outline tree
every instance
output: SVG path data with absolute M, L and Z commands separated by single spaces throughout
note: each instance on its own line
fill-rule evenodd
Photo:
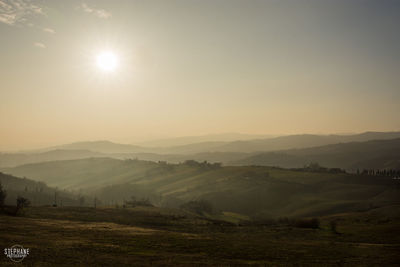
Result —
M 131 196 L 131 200 L 124 200 L 124 207 L 131 207 L 142 206 L 151 207 L 155 206 L 150 202 L 150 200 L 146 198 L 142 198 L 141 200 L 136 200 L 136 198 L 135 196 Z
M 24 207 L 28 207 L 30 205 L 30 201 L 26 198 L 22 197 L 18 197 L 17 200 L 17 207 L 24 208 Z
M 30 201 L 26 198 L 22 197 L 18 197 L 17 200 L 16 214 L 17 214 L 23 211 L 24 208 L 30 206 Z
M 5 190 L 3 188 L 1 182 L 0 185 L 0 207 L 3 207 L 4 205 L 5 199 L 7 195 Z

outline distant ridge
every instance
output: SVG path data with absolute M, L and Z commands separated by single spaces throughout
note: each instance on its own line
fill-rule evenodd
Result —
M 60 149 L 73 150 L 88 150 L 96 152 L 105 153 L 121 153 L 140 152 L 145 149 L 141 147 L 133 145 L 127 144 L 120 144 L 105 140 L 101 140 L 99 141 L 95 141 L 77 142 L 69 144 L 58 146 L 54 148 Z
M 41 162 L 63 160 L 76 159 L 83 158 L 98 157 L 105 156 L 105 154 L 97 152 L 86 150 L 82 150 L 54 149 L 56 150 L 51 150 L 43 152 L 35 153 L 0 153 L 0 167 L 11 167 L 20 165 L 25 164 Z
M 166 147 L 147 147 L 128 144 L 120 144 L 103 140 L 99 141 L 79 142 L 53 147 L 34 152 L 30 151 L 23 153 L 0 153 L 0 168 L 17 166 L 23 164 L 47 161 L 77 159 L 96 157 L 107 157 L 119 159 L 135 158 L 140 159 L 154 161 L 182 162 L 188 159 L 192 159 L 202 161 L 221 162 L 225 164 L 256 164 L 289 167 L 298 167 L 311 160 L 318 160 L 309 156 L 299 155 L 295 153 L 288 153 L 286 150 L 302 149 L 320 147 L 330 145 L 351 143 L 352 142 L 363 142 L 375 140 L 389 140 L 400 138 L 400 132 L 367 132 L 362 134 L 350 135 L 313 135 L 309 134 L 284 136 L 262 139 L 245 140 L 229 142 L 225 142 L 215 141 L 195 143 L 185 145 Z M 353 168 L 349 164 L 340 162 L 326 161 L 331 167 L 338 167 Z M 388 163 L 384 163 L 395 167 L 396 162 Z M 382 156 L 387 152 L 381 152 Z M 377 166 L 383 165 L 378 162 Z M 350 155 L 355 155 L 354 151 Z M 393 158 L 392 154 L 389 158 Z
M 312 162 L 317 162 L 324 166 L 334 168 L 341 168 L 354 171 L 357 169 L 400 169 L 400 138 L 387 140 L 375 140 L 360 142 L 355 142 L 335 144 L 308 148 L 285 150 L 273 152 L 266 152 L 253 155 L 243 159 L 231 162 L 232 165 L 251 165 L 274 166 L 292 168 L 301 167 Z
M 148 153 L 171 154 L 190 154 L 210 152 L 236 152 L 249 153 L 267 151 L 273 151 L 300 148 L 312 147 L 340 143 L 355 142 L 375 140 L 383 140 L 400 138 L 400 132 L 366 132 L 361 134 L 349 135 L 316 135 L 310 134 L 292 135 L 269 138 L 246 140 L 242 140 L 229 142 L 223 141 L 214 141 L 193 143 L 185 145 L 162 147 L 148 147 L 126 144 L 119 144 L 107 141 L 79 142 L 60 146 L 55 148 L 68 149 L 76 149 L 89 150 L 102 153 Z
M 139 143 L 139 145 L 147 147 L 164 147 L 179 146 L 183 146 L 192 144 L 196 143 L 219 142 L 231 142 L 241 140 L 263 139 L 276 137 L 279 135 L 266 135 L 268 134 L 262 135 L 245 134 L 237 133 L 222 133 L 220 134 L 214 134 L 194 136 L 187 136 L 161 139 L 143 142 Z
M 274 138 L 232 142 L 224 145 L 218 148 L 218 152 L 245 152 L 250 153 L 250 152 L 273 151 L 290 149 L 320 146 L 332 144 L 354 142 L 358 142 L 374 140 L 383 140 L 400 138 L 400 132 L 366 132 L 361 134 L 349 135 L 314 135 L 310 134 L 294 135 L 283 136 Z

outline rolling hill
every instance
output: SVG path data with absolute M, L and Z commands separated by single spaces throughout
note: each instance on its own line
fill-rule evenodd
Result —
M 48 151 L 36 153 L 0 153 L 0 168 L 5 167 L 12 167 L 25 164 L 41 162 L 60 160 L 78 159 L 82 158 L 97 157 L 104 157 L 105 154 L 97 152 L 86 150 L 74 150 L 58 149 Z
M 128 153 L 143 152 L 146 150 L 145 149 L 139 146 L 132 145 L 128 144 L 121 144 L 115 143 L 108 141 L 88 141 L 86 142 L 79 142 L 58 146 L 54 148 L 51 148 L 51 150 L 57 149 L 68 150 L 87 150 L 95 152 L 104 153 Z
M 190 159 L 201 161 L 220 162 L 225 164 L 244 165 L 252 164 L 261 165 L 268 165 L 286 167 L 299 167 L 309 163 L 310 159 L 296 152 L 281 151 L 328 145 L 332 144 L 354 142 L 364 142 L 374 140 L 387 140 L 396 138 L 400 138 L 400 132 L 384 133 L 368 132 L 363 134 L 353 135 L 331 135 L 327 136 L 311 135 L 296 135 L 254 140 L 247 140 L 231 142 L 224 142 L 218 141 L 197 143 L 167 147 L 144 147 L 126 144 L 118 144 L 107 141 L 79 142 L 46 149 L 39 151 L 31 151 L 23 153 L 0 153 L 0 168 L 11 167 L 31 163 L 59 160 L 79 159 L 93 157 L 108 157 L 118 159 L 136 159 L 158 161 L 167 161 L 173 163 L 178 163 Z M 381 159 L 376 161 L 377 168 L 384 168 L 386 163 L 393 156 L 389 155 L 387 160 Z M 336 167 L 346 168 L 351 167 L 340 164 Z M 352 151 L 347 157 L 353 157 L 354 153 Z M 396 164 L 392 162 L 388 165 L 392 166 Z M 327 163 L 331 167 L 331 161 Z M 273 153 L 263 153 L 265 152 L 275 152 Z
M 81 142 L 64 145 L 57 147 L 57 149 L 88 150 L 103 153 L 143 153 L 170 154 L 193 154 L 211 152 L 235 152 L 246 153 L 272 151 L 302 148 L 320 146 L 331 144 L 351 142 L 360 142 L 372 140 L 382 140 L 400 138 L 400 132 L 366 132 L 366 133 L 351 135 L 313 135 L 309 134 L 299 135 L 279 136 L 281 137 L 258 139 L 234 141 L 230 142 L 224 141 L 211 141 L 174 146 L 164 147 L 147 147 L 125 144 L 118 144 L 107 141 Z
M 222 167 L 216 164 L 200 163 L 191 161 L 181 164 L 175 164 L 159 163 L 135 160 L 121 160 L 105 158 L 93 158 L 91 159 L 59 161 L 24 165 L 4 170 L 5 172 L 46 182 L 50 185 L 94 194 L 105 203 L 121 203 L 132 196 L 143 198 L 148 198 L 157 205 L 171 207 L 177 207 L 186 202 L 193 200 L 205 200 L 209 202 L 218 210 L 243 214 L 254 217 L 309 216 L 367 209 L 400 201 L 398 181 L 387 177 L 365 176 L 340 173 L 314 172 L 298 171 L 268 167 L 258 167 L 232 166 Z
M 334 168 L 341 168 L 353 171 L 365 169 L 400 169 L 400 138 L 391 140 L 378 140 L 363 142 L 356 142 L 328 145 L 324 146 L 300 149 L 296 149 L 274 152 L 262 153 L 243 159 L 236 161 L 230 163 L 233 165 L 249 165 L 272 166 L 278 166 L 288 168 L 296 168 L 301 167 L 312 162 L 317 162 L 324 166 Z
M 54 204 L 55 200 L 55 192 L 57 192 L 57 204 L 60 205 L 68 205 L 66 206 L 75 205 L 77 206 L 81 204 L 78 200 L 78 196 L 70 193 L 63 190 L 59 190 L 48 186 L 44 183 L 25 178 L 21 178 L 6 174 L 0 172 L 0 183 L 6 192 L 5 204 L 11 205 L 15 205 L 17 197 L 21 196 L 26 198 L 30 201 L 32 205 L 50 205 Z
M 223 133 L 221 134 L 213 134 L 197 136 L 189 136 L 170 138 L 161 139 L 143 142 L 139 143 L 138 145 L 146 147 L 166 147 L 181 146 L 188 145 L 196 143 L 217 142 L 231 142 L 239 140 L 247 140 L 267 138 L 271 138 L 276 136 L 270 135 L 254 135 L 250 134 L 230 133 Z
M 312 135 L 308 134 L 283 136 L 274 138 L 232 142 L 221 146 L 215 151 L 224 152 L 247 152 L 245 153 L 268 151 L 274 151 L 292 149 L 297 149 L 311 147 L 322 146 L 332 144 L 354 142 L 361 142 L 373 140 L 384 140 L 400 138 L 400 132 L 364 132 L 366 133 L 351 135 Z

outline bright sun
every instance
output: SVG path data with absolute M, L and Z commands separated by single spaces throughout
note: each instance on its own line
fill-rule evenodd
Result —
M 103 51 L 97 55 L 97 66 L 102 70 L 107 72 L 111 72 L 115 70 L 117 66 L 118 62 L 118 59 L 116 55 L 111 51 Z

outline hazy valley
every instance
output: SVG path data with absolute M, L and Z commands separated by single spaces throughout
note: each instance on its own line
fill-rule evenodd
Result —
M 195 200 L 206 200 L 218 211 L 233 212 L 255 217 L 274 218 L 281 216 L 308 216 L 363 209 L 382 203 L 398 201 L 397 177 L 400 166 L 400 138 L 396 139 L 400 133 L 370 133 L 345 136 L 325 136 L 305 135 L 276 137 L 260 140 L 198 143 L 175 147 L 157 148 L 150 148 L 112 143 L 107 141 L 74 143 L 39 152 L 4 154 L 0 156 L 1 171 L 19 177 L 24 177 L 43 182 L 52 187 L 98 198 L 104 205 L 121 205 L 132 197 L 145 198 L 159 206 L 178 208 L 183 204 Z M 393 170 L 392 174 L 373 176 L 362 172 L 372 170 Z M 195 154 L 171 154 L 183 148 L 191 150 L 203 148 L 203 152 Z M 239 150 L 232 152 L 223 152 L 228 147 L 235 147 Z M 309 168 L 310 164 L 318 164 L 316 169 Z M 254 149 L 254 144 L 260 144 L 259 149 Z M 286 150 L 273 151 L 278 147 Z M 341 143 L 324 145 L 335 141 Z M 172 152 L 165 155 L 161 152 Z
M 397 260 L 396 252 L 400 248 L 397 239 L 389 238 L 388 233 L 398 230 L 400 199 L 400 174 L 399 163 L 400 139 L 369 140 L 348 138 L 353 142 L 317 146 L 322 138 L 313 136 L 314 142 L 306 142 L 313 147 L 305 148 L 304 142 L 279 144 L 280 147 L 303 147 L 271 152 L 206 152 L 195 154 L 164 154 L 133 152 L 137 147 L 104 142 L 76 143 L 45 151 L 2 155 L 0 181 L 7 194 L 4 213 L 14 214 L 13 201 L 21 196 L 29 200 L 31 207 L 26 208 L 16 217 L 2 215 L 2 224 L 14 224 L 13 231 L 28 231 L 32 228 L 51 239 L 57 239 L 61 248 L 68 249 L 67 240 L 74 240 L 75 246 L 88 247 L 96 232 L 108 237 L 101 240 L 97 249 L 117 245 L 137 252 L 125 258 L 149 264 L 150 257 L 157 264 L 168 265 L 173 254 L 175 263 L 183 264 L 187 261 L 210 265 L 221 264 L 280 264 L 289 260 L 309 265 L 319 261 L 335 263 L 337 259 L 328 252 L 333 249 L 348 263 L 355 259 L 360 263 L 372 263 L 361 255 L 369 254 L 376 262 L 392 264 Z M 13 234 L 12 238 L 46 254 L 35 240 Z M 120 253 L 116 250 L 101 262 L 107 265 L 124 261 L 116 258 Z M 307 242 L 306 252 L 305 256 L 298 256 L 301 242 Z M 30 261 L 50 262 L 45 258 L 34 255 Z M 84 259 L 84 263 L 99 264 L 98 258 Z M 277 253 L 285 253 L 286 257 L 272 256 L 272 245 Z M 70 259 L 67 264 L 78 264 L 83 261 Z M 217 253 L 204 247 L 221 247 Z M 69 238 L 62 238 L 53 231 L 60 231 Z M 208 256 L 192 256 L 193 250 Z M 371 249 L 379 243 L 382 248 L 378 251 Z M 351 244 L 357 246 L 351 251 L 345 249 Z M 260 140 L 230 143 L 256 143 Z M 176 249 L 166 248 L 165 244 L 175 245 Z M 263 141 L 278 143 L 279 138 Z M 23 218 L 27 225 L 23 227 L 19 219 Z M 240 238 L 245 235 L 251 244 Z M 99 253 L 92 251 L 92 256 L 99 257 Z M 187 147 L 201 147 L 199 143 Z M 239 254 L 235 257 L 229 256 L 234 252 Z M 68 255 L 60 249 L 60 255 Z M 127 235 L 134 237 L 135 244 Z M 226 244 L 233 241 L 234 247 Z M 309 137 L 300 136 L 301 141 Z M 290 140 L 296 137 L 284 137 Z

